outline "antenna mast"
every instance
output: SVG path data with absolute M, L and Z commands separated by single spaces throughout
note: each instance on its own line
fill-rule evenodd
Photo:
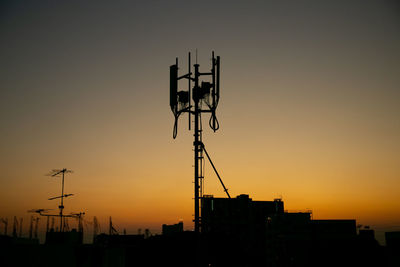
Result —
M 64 195 L 64 181 L 65 173 L 72 173 L 72 170 L 69 170 L 65 168 L 58 170 L 57 169 L 53 169 L 51 173 L 49 174 L 51 177 L 60 176 L 58 175 L 62 174 L 62 193 L 60 197 L 57 197 L 49 199 L 50 200 L 57 198 L 59 198 L 61 199 L 59 207 L 60 211 L 59 215 L 60 217 L 60 232 L 63 232 L 64 227 L 63 222 L 63 216 L 64 218 L 63 211 L 64 207 L 63 203 L 64 197 L 67 197 L 67 195 Z
M 28 212 L 32 212 L 37 213 L 41 216 L 46 216 L 48 217 L 47 221 L 46 230 L 47 233 L 49 231 L 49 217 L 52 217 L 51 225 L 51 229 L 50 230 L 54 230 L 54 217 L 60 217 L 60 226 L 59 231 L 62 232 L 67 228 L 69 228 L 68 223 L 65 219 L 66 218 L 70 217 L 77 218 L 80 224 L 80 217 L 85 214 L 84 212 L 73 214 L 66 215 L 63 213 L 64 207 L 64 198 L 75 195 L 73 194 L 64 194 L 64 181 L 65 175 L 66 173 L 70 173 L 74 172 L 65 168 L 62 169 L 53 169 L 47 176 L 55 177 L 59 177 L 61 174 L 62 180 L 62 186 L 61 195 L 56 197 L 49 198 L 48 200 L 52 200 L 60 198 L 60 205 L 58 206 L 59 210 L 59 214 L 49 214 L 45 213 L 50 209 L 36 209 L 28 210 Z M 39 219 L 38 218 L 36 222 L 37 224 Z M 31 229 L 32 227 L 32 220 L 31 222 Z
M 202 169 L 204 157 L 203 156 L 204 145 L 202 141 L 202 130 L 201 113 L 210 113 L 210 118 L 209 125 L 214 132 L 219 129 L 219 124 L 216 115 L 216 109 L 218 105 L 220 94 L 219 95 L 220 67 L 220 56 L 215 57 L 212 51 L 212 67 L 210 72 L 202 73 L 199 70 L 199 65 L 197 62 L 197 49 L 196 51 L 196 62 L 194 65 L 194 78 L 190 67 L 191 57 L 190 52 L 188 55 L 188 73 L 182 76 L 178 77 L 178 58 L 175 65 L 170 66 L 170 106 L 175 118 L 173 134 L 173 138 L 177 137 L 178 119 L 182 113 L 188 113 L 189 117 L 189 131 L 191 128 L 191 115 L 194 116 L 194 200 L 194 229 L 195 233 L 200 233 L 201 229 L 201 200 L 203 196 L 204 182 L 203 169 Z M 181 79 L 188 79 L 188 87 L 187 91 L 178 91 L 178 81 Z M 211 76 L 211 82 L 199 82 L 200 76 Z M 229 198 L 230 197 L 217 172 L 216 172 Z M 192 80 L 195 87 L 191 88 Z M 195 101 L 193 106 L 191 100 Z M 208 158 L 212 164 L 211 160 L 207 154 Z M 213 164 L 214 171 L 216 170 Z
M 20 218 L 19 225 L 20 229 L 19 230 L 19 237 L 22 237 L 22 226 L 23 218 Z
M 5 237 L 7 235 L 8 223 L 8 218 L 2 218 L 1 217 L 0 222 L 4 223 L 4 233 Z

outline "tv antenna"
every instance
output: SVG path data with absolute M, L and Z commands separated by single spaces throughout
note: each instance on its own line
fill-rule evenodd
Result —
M 14 216 L 13 228 L 13 232 L 12 235 L 14 238 L 18 237 L 18 232 L 19 224 L 18 220 L 16 216 Z
M 7 235 L 8 223 L 8 218 L 1 218 L 0 221 L 1 222 L 4 224 L 4 233 L 5 237 Z
M 32 210 L 28 210 L 28 212 L 32 212 L 37 213 L 42 215 L 46 215 L 45 214 L 41 214 L 41 213 L 46 212 L 50 210 L 53 210 L 51 209 L 30 209 Z
M 48 176 L 55 177 L 62 177 L 62 187 L 61 196 L 57 197 L 50 198 L 49 200 L 51 200 L 59 198 L 61 199 L 59 207 L 60 213 L 59 211 L 60 221 L 60 232 L 63 232 L 63 217 L 64 217 L 63 213 L 64 205 L 63 206 L 64 197 L 66 197 L 71 195 L 73 194 L 64 194 L 64 178 L 66 173 L 71 173 L 74 171 L 64 168 L 62 169 L 53 169 L 48 175 Z
M 33 239 L 32 238 L 38 239 L 38 226 L 40 218 L 38 217 L 31 216 L 29 232 L 29 239 Z
M 112 219 L 110 215 L 109 220 L 109 233 L 110 237 L 112 235 L 118 235 L 118 232 L 114 226 L 112 222 Z
M 209 127 L 215 132 L 219 129 L 219 124 L 216 115 L 216 111 L 220 97 L 220 56 L 215 57 L 212 51 L 211 71 L 203 73 L 199 72 L 199 65 L 197 62 L 197 49 L 196 51 L 196 62 L 194 65 L 194 74 L 191 70 L 191 55 L 189 51 L 188 56 L 188 73 L 182 76 L 178 76 L 178 58 L 176 58 L 176 63 L 170 66 L 170 106 L 175 118 L 173 133 L 173 138 L 176 139 L 178 128 L 178 117 L 184 113 L 188 113 L 188 123 L 189 131 L 191 128 L 191 115 L 194 116 L 194 197 L 194 229 L 196 233 L 200 232 L 201 225 L 200 210 L 200 202 L 203 196 L 204 186 L 203 177 L 203 151 L 204 151 L 220 181 L 225 191 L 230 199 L 230 196 L 207 152 L 202 141 L 202 130 L 201 113 L 210 113 Z M 188 87 L 187 91 L 178 91 L 178 81 L 182 79 L 188 79 Z M 202 76 L 211 76 L 211 81 L 202 81 L 200 85 L 199 78 Z M 195 86 L 191 87 L 193 81 Z
M 64 194 L 63 196 L 59 196 L 50 198 L 47 200 L 52 200 L 57 199 L 62 197 L 66 198 L 67 197 L 75 195 L 73 194 Z
M 58 177 L 62 177 L 62 181 L 61 195 L 59 196 L 49 198 L 48 200 L 60 199 L 60 205 L 58 206 L 59 210 L 59 214 L 49 214 L 46 212 L 52 209 L 32 209 L 27 211 L 37 213 L 41 216 L 46 216 L 48 217 L 47 222 L 47 227 L 46 231 L 50 230 L 49 229 L 49 217 L 52 217 L 52 227 L 50 228 L 54 229 L 54 217 L 60 217 L 60 226 L 59 231 L 62 232 L 64 231 L 66 224 L 64 219 L 70 217 L 77 218 L 79 222 L 80 221 L 80 217 L 85 213 L 76 213 L 64 215 L 63 213 L 64 207 L 64 198 L 75 195 L 73 194 L 65 194 L 64 191 L 64 186 L 65 174 L 67 173 L 71 173 L 74 172 L 65 168 L 61 169 L 54 169 L 48 174 L 45 176 Z
M 72 213 L 69 215 L 75 216 L 75 217 L 78 221 L 78 232 L 83 232 L 83 227 L 82 220 L 83 222 L 83 217 L 85 214 L 85 212 L 81 212 L 77 213 Z
M 19 225 L 20 229 L 19 227 L 19 237 L 22 237 L 22 226 L 23 218 L 20 218 Z

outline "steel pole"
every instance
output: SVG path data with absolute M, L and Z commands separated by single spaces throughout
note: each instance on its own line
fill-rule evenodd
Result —
M 63 210 L 64 206 L 63 206 L 64 190 L 64 179 L 65 169 L 63 169 L 62 176 L 62 192 L 61 197 L 60 214 L 60 232 L 63 232 Z
M 200 118 L 198 90 L 199 90 L 199 65 L 195 63 L 195 82 L 193 96 L 195 104 L 195 111 L 194 109 L 195 117 L 194 142 L 194 156 L 195 164 L 194 169 L 195 167 L 194 188 L 195 212 L 194 229 L 197 235 L 200 231 L 200 227 L 199 204 L 199 157 L 200 149 L 199 144 Z

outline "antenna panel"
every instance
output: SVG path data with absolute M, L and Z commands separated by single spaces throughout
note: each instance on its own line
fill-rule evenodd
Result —
M 221 57 L 217 56 L 216 63 L 216 103 L 217 105 L 219 100 L 220 94 L 220 58 Z
M 173 112 L 176 112 L 177 104 L 177 98 L 178 80 L 178 69 L 177 65 L 171 65 L 170 68 L 170 106 Z

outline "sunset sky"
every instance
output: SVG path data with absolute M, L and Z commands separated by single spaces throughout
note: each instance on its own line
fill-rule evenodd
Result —
M 99 218 L 102 230 L 106 230 L 106 219 L 111 215 L 118 230 L 126 228 L 128 233 L 136 233 L 138 228 L 149 228 L 154 233 L 159 232 L 163 223 L 171 224 L 183 220 L 186 229 L 193 229 L 193 133 L 188 131 L 186 116 L 180 120 L 178 138 L 172 139 L 173 116 L 169 106 L 169 68 L 179 56 L 182 75 L 187 68 L 187 53 L 197 51 L 201 71 L 209 71 L 212 50 L 221 57 L 221 98 L 217 112 L 221 130 L 215 133 L 205 127 L 203 140 L 231 195 L 248 194 L 255 200 L 271 200 L 282 196 L 287 211 L 312 210 L 315 219 L 356 219 L 358 223 L 371 226 L 381 233 L 400 229 L 400 7 L 397 1 L 361 1 L 1 1 L 0 11 L 0 217 L 9 219 L 9 232 L 13 216 L 29 218 L 27 210 L 35 208 L 57 208 L 59 202 L 47 201 L 49 197 L 60 195 L 61 179 L 45 176 L 51 169 L 64 168 L 72 169 L 74 173 L 66 176 L 66 193 L 76 194 L 65 201 L 65 213 L 85 211 L 88 222 L 95 216 Z M 224 193 L 208 162 L 206 168 L 206 194 L 223 197 Z M 203 116 L 205 126 L 209 116 Z

